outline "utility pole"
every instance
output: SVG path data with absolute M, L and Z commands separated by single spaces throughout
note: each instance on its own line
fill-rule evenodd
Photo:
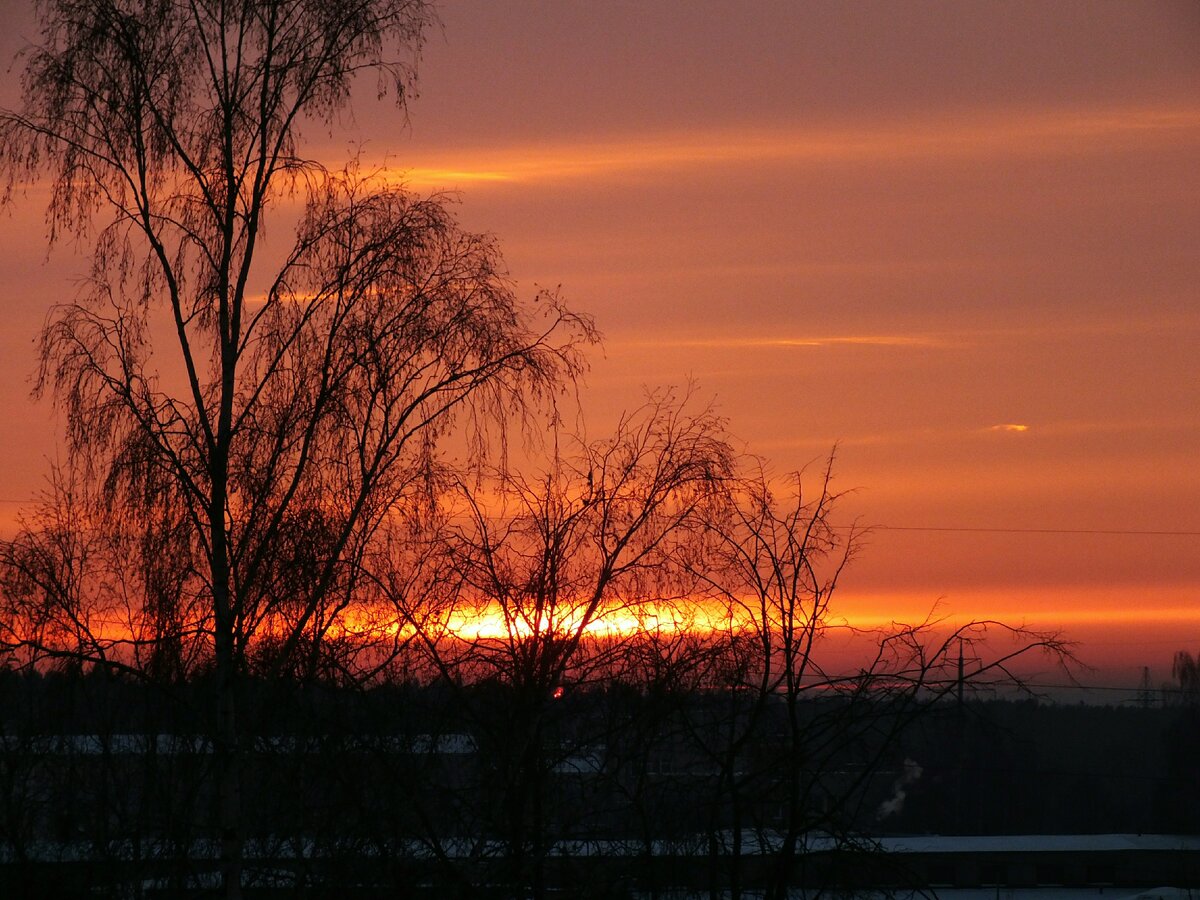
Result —
M 964 833 L 964 800 L 963 796 L 964 780 L 964 771 L 966 759 L 966 725 L 964 703 L 964 659 L 962 637 L 959 638 L 956 692 L 956 704 L 955 725 L 958 755 L 955 790 L 955 829 L 958 834 Z
M 1153 702 L 1153 691 L 1151 685 L 1150 670 L 1150 666 L 1143 666 L 1141 683 L 1137 699 L 1142 708 L 1146 709 L 1150 708 Z
M 959 640 L 957 670 L 957 684 L 956 688 L 957 694 L 957 704 L 960 714 L 962 710 L 964 701 L 964 666 L 963 643 L 961 636 Z

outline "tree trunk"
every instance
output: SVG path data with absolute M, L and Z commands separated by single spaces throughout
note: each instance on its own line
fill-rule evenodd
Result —
M 243 853 L 241 826 L 240 755 L 237 716 L 237 684 L 232 623 L 227 600 L 218 602 L 219 612 L 216 639 L 216 731 L 214 747 L 218 795 L 218 820 L 220 839 L 220 864 L 223 896 L 229 900 L 241 900 Z
M 215 632 L 215 702 L 216 722 L 214 748 L 216 772 L 222 891 L 226 900 L 242 900 L 243 845 L 242 840 L 239 725 L 237 716 L 238 678 L 235 601 L 231 591 L 232 581 L 226 520 L 228 480 L 229 408 L 232 395 L 232 364 L 227 361 L 225 368 L 227 381 L 217 433 L 217 446 L 210 467 L 212 481 L 209 523 L 212 551 L 211 566 Z

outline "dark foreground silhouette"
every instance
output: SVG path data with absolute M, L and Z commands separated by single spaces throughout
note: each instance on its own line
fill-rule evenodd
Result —
M 946 702 L 891 740 L 893 710 L 859 705 L 850 728 L 843 697 L 806 701 L 801 712 L 812 740 L 798 774 L 804 813 L 798 830 L 790 828 L 784 801 L 795 762 L 778 751 L 785 710 L 771 707 L 747 731 L 739 692 L 638 690 L 627 685 L 565 686 L 545 709 L 532 746 L 511 727 L 523 701 L 511 689 L 486 681 L 471 686 L 392 684 L 365 691 L 289 683 L 249 683 L 242 701 L 251 714 L 243 753 L 248 836 L 246 881 L 250 896 L 386 896 L 651 895 L 669 888 L 736 891 L 779 885 L 839 887 L 1008 884 L 1155 884 L 1187 881 L 1200 862 L 1200 840 L 1162 836 L 1200 833 L 1199 708 L 1192 706 L 1129 708 L 1038 705 L 1034 702 Z M 6 896 L 198 896 L 216 885 L 217 832 L 211 750 L 200 682 L 150 688 L 101 674 L 6 672 L 1 679 L 4 712 L 0 764 L 0 880 Z M 1075 835 L 1054 840 L 949 836 Z

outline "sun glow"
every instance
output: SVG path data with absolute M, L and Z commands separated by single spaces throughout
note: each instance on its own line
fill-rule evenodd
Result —
M 507 609 L 496 603 L 481 604 L 469 610 L 457 610 L 444 617 L 440 632 L 466 641 L 524 639 L 536 636 L 582 636 L 604 638 L 633 636 L 639 634 L 691 632 L 711 633 L 731 625 L 745 627 L 752 625 L 749 616 L 735 618 L 729 611 L 706 602 L 693 602 L 685 604 L 640 604 L 635 607 L 622 605 L 588 616 L 582 608 L 576 607 L 538 615 L 522 610 Z

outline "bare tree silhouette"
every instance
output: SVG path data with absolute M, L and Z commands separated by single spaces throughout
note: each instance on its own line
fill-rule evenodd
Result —
M 42 334 L 39 392 L 52 393 L 65 412 L 70 466 L 103 488 L 105 502 L 150 535 L 169 532 L 185 559 L 186 586 L 145 581 L 134 625 L 172 632 L 177 615 L 163 606 L 163 592 L 203 599 L 195 622 L 211 656 L 223 882 L 226 896 L 239 896 L 242 878 L 239 689 L 254 638 L 269 635 L 277 644 L 273 667 L 293 666 L 294 652 L 324 635 L 355 594 L 354 560 L 412 481 L 456 412 L 471 406 L 475 421 L 544 398 L 580 369 L 577 344 L 592 339 L 591 325 L 546 294 L 532 307 L 515 299 L 492 240 L 462 232 L 438 200 L 418 200 L 351 167 L 335 173 L 304 152 L 303 131 L 333 127 L 361 73 L 374 72 L 403 109 L 431 12 L 422 0 L 364 0 L 331 4 L 286 0 L 218 0 L 214 2 L 54 0 L 41 6 L 42 41 L 25 56 L 23 109 L 0 113 L 0 149 L 10 184 L 43 179 L 51 186 L 49 238 L 76 235 L 94 248 L 90 275 L 79 298 L 56 307 Z M 49 623 L 80 600 L 70 563 L 82 548 L 62 546 L 61 561 L 39 567 L 63 580 L 23 594 L 59 607 Z M 304 210 L 292 248 L 275 268 L 264 253 L 265 226 L 272 213 L 298 201 Z M 53 647 L 45 630 L 9 637 L 41 651 Z M 12 551 L 25 558 L 59 538 L 47 532 Z M 116 661 L 93 643 L 88 658 Z
M 694 707 L 689 726 L 693 740 L 716 774 L 708 801 L 709 892 L 742 896 L 744 853 L 771 859 L 766 896 L 784 898 L 800 877 L 799 866 L 813 846 L 853 851 L 873 849 L 856 830 L 864 797 L 906 733 L 924 714 L 940 708 L 966 684 L 973 689 L 1000 684 L 1020 688 L 1021 680 L 1011 663 L 1032 652 L 1044 652 L 1061 664 L 1069 659 L 1069 647 L 1056 635 L 982 620 L 949 627 L 934 618 L 872 630 L 855 629 L 839 614 L 834 597 L 844 570 L 858 551 L 862 528 L 835 526 L 833 518 L 841 495 L 833 490 L 833 455 L 813 478 L 797 472 L 783 479 L 786 493 L 779 493 L 759 461 L 747 459 L 726 485 L 723 504 L 713 505 L 685 559 L 705 599 L 721 611 L 711 639 L 717 652 L 705 658 L 713 703 Z M 846 672 L 846 660 L 830 661 L 825 642 L 832 634 L 858 630 L 861 646 L 872 651 L 857 671 Z M 969 673 L 960 670 L 956 654 L 966 645 L 975 651 Z
M 500 835 L 505 851 L 505 883 L 528 886 L 534 897 L 543 896 L 552 820 L 562 823 L 562 807 L 550 813 L 550 778 L 557 767 L 577 765 L 588 740 L 563 729 L 571 691 L 612 676 L 625 660 L 627 650 L 659 617 L 672 618 L 679 595 L 675 557 L 700 527 L 705 511 L 730 475 L 733 460 L 721 421 L 708 409 L 693 410 L 692 398 L 662 391 L 620 421 L 612 438 L 576 444 L 574 451 L 556 451 L 541 475 L 527 476 L 505 468 L 479 485 L 454 484 L 442 529 L 441 563 L 430 567 L 428 582 L 415 591 L 406 579 L 393 594 L 403 619 L 418 635 L 436 670 L 452 685 L 492 684 L 488 704 L 472 719 L 488 774 L 478 796 L 495 796 L 495 808 L 482 830 Z

